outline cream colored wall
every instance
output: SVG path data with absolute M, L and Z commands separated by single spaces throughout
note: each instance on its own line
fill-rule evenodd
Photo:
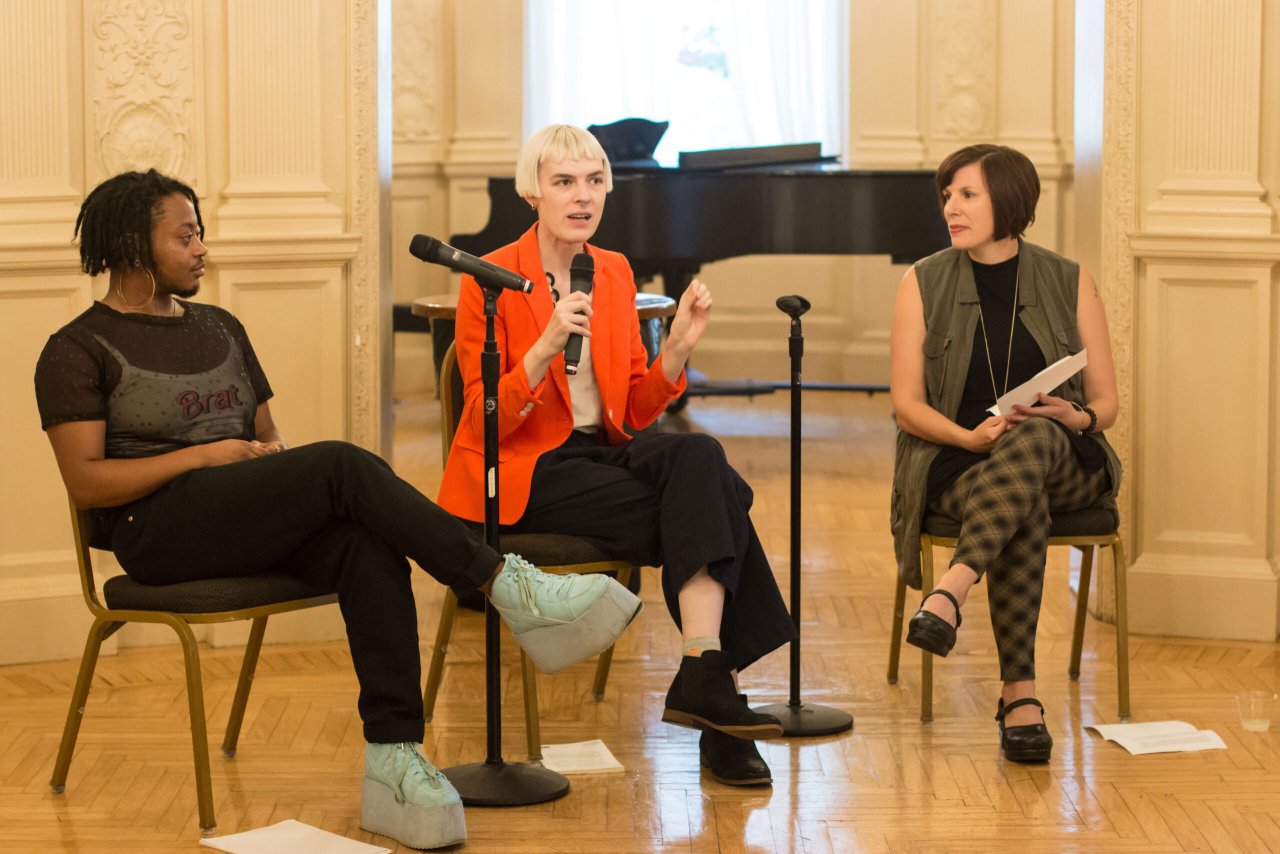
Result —
M 1104 271 L 1100 281 L 1110 316 L 1120 382 L 1122 417 L 1111 435 L 1128 471 L 1121 507 L 1135 560 L 1130 571 L 1130 608 L 1133 630 L 1190 636 L 1274 640 L 1280 630 L 1276 543 L 1280 465 L 1277 455 L 1278 400 L 1276 287 L 1280 282 L 1280 157 L 1280 0 L 1224 0 L 1209 5 L 1190 0 L 1108 0 L 1104 14 L 1085 9 L 1090 38 L 1105 40 L 1101 61 L 1090 62 L 1105 80 L 1105 98 L 1081 106 L 1105 121 L 1080 142 L 1094 165 L 1080 177 L 1101 216 L 1080 226 L 1095 229 Z
M 76 580 L 65 496 L 48 443 L 39 428 L 32 385 L 34 363 L 48 335 L 84 309 L 106 287 L 80 274 L 71 232 L 81 198 L 100 180 L 127 169 L 155 167 L 193 185 L 201 200 L 211 255 L 201 299 L 228 307 L 244 321 L 278 394 L 272 410 L 292 444 L 339 436 L 379 450 L 389 429 L 383 298 L 380 200 L 391 162 L 378 145 L 378 72 L 379 6 L 377 0 L 178 0 L 156 5 L 94 0 L 8 0 L 0 5 L 0 55 L 15 72 L 0 79 L 0 100 L 7 130 L 0 138 L 0 324 L 0 380 L 7 403 L 0 416 L 0 662 L 78 656 L 88 622 Z M 313 617 L 273 621 L 272 640 L 342 635 L 336 610 Z M 124 644 L 150 641 L 152 637 L 131 627 L 110 640 Z M 241 631 L 217 626 L 207 636 L 215 644 L 235 640 Z

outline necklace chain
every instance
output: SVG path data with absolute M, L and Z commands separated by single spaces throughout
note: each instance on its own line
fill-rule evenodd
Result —
M 1015 285 L 1013 297 L 1013 306 L 1011 319 L 1005 370 L 1003 393 L 1007 393 L 1010 374 L 1013 337 L 1017 317 L 1020 276 L 1020 265 L 1015 275 Z M 1002 394 L 997 388 L 994 374 L 989 343 L 981 301 L 979 302 L 980 321 L 989 374 L 994 397 L 997 401 Z

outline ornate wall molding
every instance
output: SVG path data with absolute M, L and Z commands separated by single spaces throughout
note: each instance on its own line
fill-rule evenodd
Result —
M 992 139 L 996 132 L 998 10 L 996 0 L 932 0 L 929 26 L 928 51 L 930 73 L 929 136 L 951 140 Z
M 1135 261 L 1128 241 L 1136 223 L 1136 165 L 1137 75 L 1136 0 L 1111 0 L 1105 6 L 1105 26 L 1101 200 L 1102 213 L 1101 246 L 1102 268 L 1096 272 L 1101 295 L 1106 306 L 1116 372 L 1120 413 L 1108 436 L 1127 474 L 1118 499 L 1123 537 L 1130 546 L 1129 559 L 1137 557 L 1134 537 L 1136 504 L 1133 486 L 1135 470 L 1134 440 L 1135 304 Z M 1115 619 L 1114 589 L 1109 572 L 1097 573 L 1096 607 L 1101 618 Z
M 90 30 L 94 41 L 91 85 L 97 174 L 89 183 L 128 170 L 154 168 L 189 182 L 201 193 L 202 185 L 193 152 L 194 141 L 200 134 L 196 116 L 195 58 L 199 41 L 193 34 L 192 0 L 100 0 L 92 6 Z
M 390 68 L 380 64 L 382 41 L 389 38 L 390 11 L 384 2 L 380 11 L 378 0 L 349 0 L 349 63 L 354 72 L 349 82 L 350 150 L 348 230 L 360 237 L 360 248 L 351 263 L 348 301 L 350 358 L 348 375 L 350 440 L 375 452 L 388 451 L 391 426 L 390 361 L 390 277 L 383 234 L 390 231 L 389 200 L 391 173 L 390 150 L 391 124 L 379 107 L 390 93 Z
M 397 148 L 397 163 L 401 151 L 422 145 L 437 146 L 443 143 L 446 133 L 441 95 L 444 87 L 444 47 L 441 0 L 395 0 L 393 7 L 394 22 L 393 53 L 395 65 L 393 79 L 393 140 Z

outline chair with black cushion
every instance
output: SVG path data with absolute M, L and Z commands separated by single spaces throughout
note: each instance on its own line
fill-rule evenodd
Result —
M 1073 633 L 1072 652 L 1068 673 L 1072 680 L 1078 679 L 1094 558 L 1096 549 L 1110 547 L 1114 550 L 1118 708 L 1120 720 L 1127 720 L 1130 714 L 1126 577 L 1127 564 L 1116 515 L 1106 509 L 1090 508 L 1084 510 L 1054 514 L 1051 521 L 1049 546 L 1074 546 L 1082 551 L 1079 587 Z M 960 522 L 944 516 L 928 514 L 923 521 L 921 531 L 921 559 L 922 591 L 934 588 L 933 546 L 955 548 L 960 532 Z M 888 673 L 888 682 L 896 685 L 903 629 L 906 583 L 899 577 L 896 584 Z M 924 723 L 932 722 L 932 669 L 934 656 L 922 650 L 921 719 Z
M 216 826 L 211 785 L 205 713 L 198 646 L 191 625 L 246 620 L 253 621 L 222 747 L 225 757 L 234 757 L 268 616 L 338 602 L 334 591 L 316 589 L 294 576 L 281 573 L 251 575 L 163 585 L 145 585 L 123 575 L 105 580 L 99 597 L 91 557 L 93 522 L 90 513 L 71 507 L 73 532 L 83 596 L 93 617 L 65 725 L 51 781 L 54 793 L 63 793 L 102 642 L 129 622 L 165 624 L 174 629 L 183 648 L 196 779 L 199 822 L 203 836 L 212 834 Z
M 502 535 L 501 544 L 504 552 L 518 554 L 546 573 L 579 573 L 606 572 L 615 573 L 620 583 L 628 587 L 638 572 L 630 563 L 610 558 L 585 539 L 568 535 L 515 533 Z M 454 346 L 451 342 L 442 360 L 439 387 L 442 414 L 441 423 L 442 453 L 446 461 L 461 414 L 463 383 Z M 427 722 L 432 720 L 459 600 L 450 591 L 446 591 L 424 691 L 424 712 Z M 535 761 L 541 759 L 541 740 L 539 724 L 535 666 L 521 650 L 526 730 L 529 758 Z M 596 701 L 603 700 L 613 653 L 612 645 L 599 656 L 593 686 Z

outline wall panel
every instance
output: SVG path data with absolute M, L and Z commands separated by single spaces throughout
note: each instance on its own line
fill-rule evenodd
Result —
M 81 275 L 71 232 L 81 200 L 98 182 L 123 170 L 155 167 L 196 187 L 212 251 L 200 299 L 239 312 L 281 398 L 273 407 L 291 443 L 345 437 L 378 451 L 389 433 L 389 371 L 383 360 L 390 287 L 382 245 L 389 174 L 389 0 L 282 0 L 270 2 L 179 0 L 6 0 L 0 4 L 0 97 L 7 123 L 0 139 L 0 334 L 6 359 L 0 361 L 0 387 L 8 404 L 0 413 L 0 587 L 0 661 L 72 657 L 81 653 L 88 616 L 76 581 L 66 499 L 47 440 L 39 428 L 32 388 L 34 362 L 47 336 L 86 307 L 106 286 Z M 286 620 L 272 629 L 268 640 L 343 636 L 337 616 L 311 623 Z M 128 644 L 173 641 L 162 633 L 130 629 L 110 641 Z M 109 556 L 99 555 L 98 566 L 106 574 L 120 571 Z M 233 638 L 235 633 L 211 632 L 210 640 Z
M 0 134 L 0 248 L 65 241 L 78 201 L 82 167 L 76 150 L 82 127 L 77 110 L 48 110 L 48 104 L 76 104 L 80 100 L 79 11 L 73 0 L 13 0 L 0 5 L 0 103 L 4 108 L 5 133 Z
M 220 271 L 221 303 L 239 318 L 250 335 L 259 358 L 278 398 L 272 401 L 272 413 L 291 446 L 345 435 L 345 374 L 343 353 L 332 345 L 344 337 L 345 320 L 342 299 L 342 267 L 288 268 L 236 268 Z

